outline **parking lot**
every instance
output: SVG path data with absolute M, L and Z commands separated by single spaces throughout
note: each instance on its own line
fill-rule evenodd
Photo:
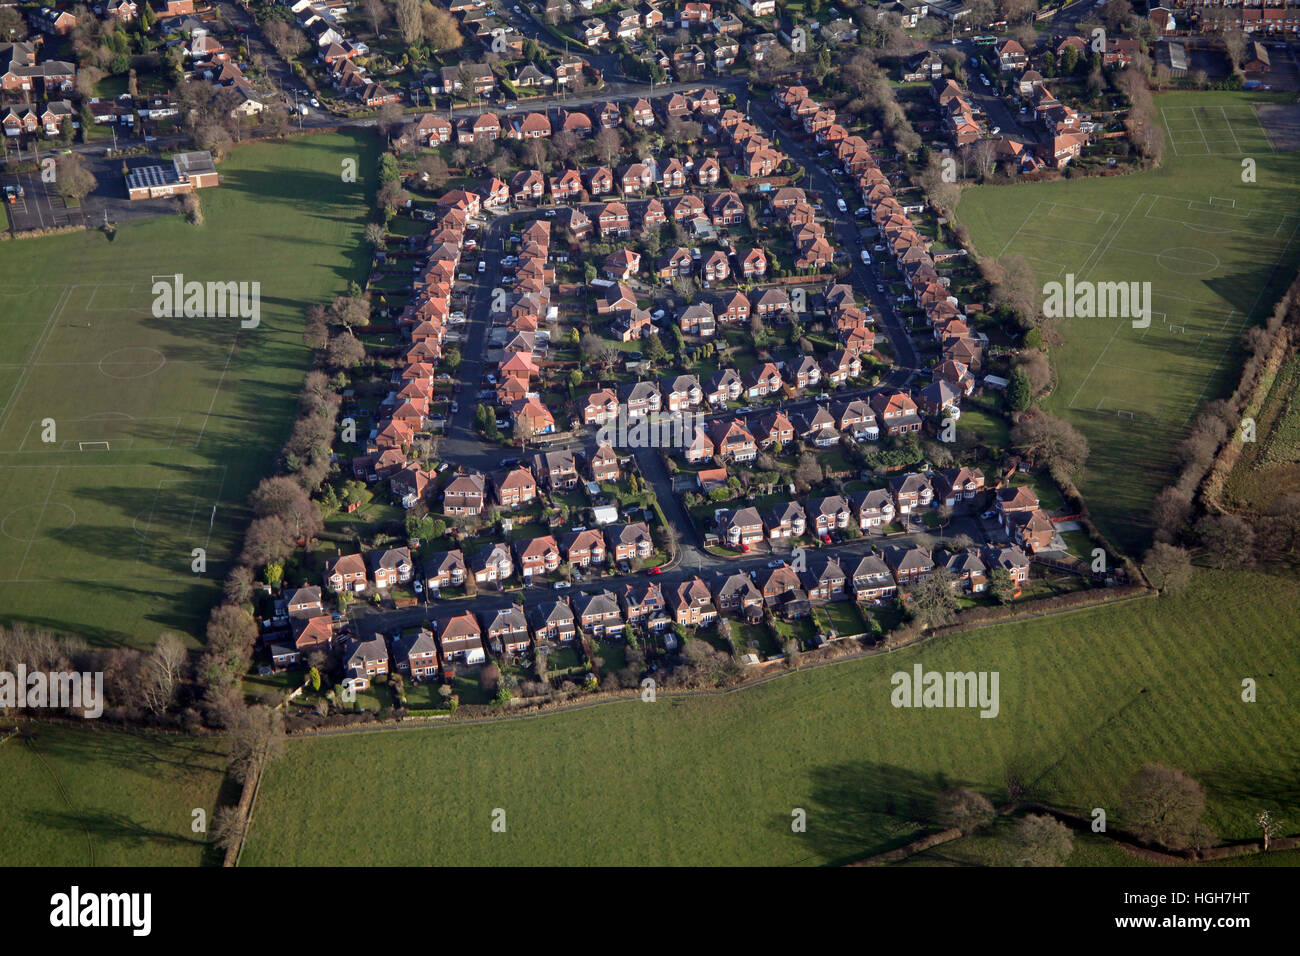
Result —
M 54 228 L 81 223 L 81 210 L 70 210 L 52 183 L 43 183 L 38 172 L 0 176 L 0 184 L 5 187 L 14 186 L 21 188 L 23 195 L 12 197 L 6 195 L 8 217 L 14 230 L 19 231 Z
M 81 207 L 69 208 L 54 183 L 43 183 L 38 171 L 14 174 L 0 174 L 0 187 L 20 186 L 24 194 L 6 205 L 11 228 L 14 232 L 86 224 L 92 228 L 103 223 L 107 215 L 108 222 L 117 223 L 178 213 L 178 206 L 174 199 L 140 200 L 132 201 L 128 198 L 122 173 L 123 160 L 91 155 L 83 152 L 82 156 L 97 181 L 96 187 L 82 202 Z M 126 162 L 130 164 L 153 161 L 146 157 L 134 157 Z

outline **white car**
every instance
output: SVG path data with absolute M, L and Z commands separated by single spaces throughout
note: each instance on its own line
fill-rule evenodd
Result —
M 847 211 L 847 203 L 842 197 L 837 200 L 837 206 L 840 212 L 845 214 Z
M 871 264 L 871 257 L 869 252 L 865 249 L 860 252 L 861 259 L 864 264 Z
M 480 274 L 486 271 L 486 261 L 481 259 L 478 263 L 477 270 Z
M 557 591 L 571 588 L 571 584 L 567 581 L 559 581 L 554 584 L 554 589 Z
M 319 108 L 320 106 L 318 99 L 313 97 L 309 101 L 311 106 L 315 108 Z
M 557 211 L 553 209 L 550 209 L 545 212 L 545 218 L 553 218 L 557 216 Z
M 416 594 L 422 593 L 424 588 L 422 582 L 417 579 L 413 584 L 413 589 Z

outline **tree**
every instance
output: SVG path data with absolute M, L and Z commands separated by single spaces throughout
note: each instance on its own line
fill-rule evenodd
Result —
M 218 696 L 237 682 L 247 670 L 251 662 L 254 643 L 257 637 L 257 625 L 251 614 L 242 607 L 224 603 L 213 610 L 206 630 L 207 648 L 199 664 L 199 679 L 213 696 Z
M 1171 544 L 1156 541 L 1142 558 L 1142 570 L 1152 585 L 1161 593 L 1180 591 L 1188 585 L 1192 576 L 1192 568 L 1189 553 L 1184 549 Z
M 383 26 L 388 20 L 389 12 L 382 0 L 364 0 L 362 8 L 367 22 L 375 34 L 379 34 Z
M 988 583 L 989 591 L 1000 604 L 1007 604 L 1012 600 L 1017 592 L 1018 588 L 1007 569 L 1002 567 L 995 567 L 989 574 Z
M 263 34 L 280 55 L 286 59 L 291 60 L 303 53 L 307 46 L 306 34 L 296 26 L 282 20 L 269 20 L 264 22 L 262 26 Z
M 957 596 L 953 584 L 953 575 L 945 567 L 936 567 L 928 578 L 923 580 L 913 588 L 911 611 L 913 619 L 926 628 L 942 626 L 951 623 L 954 619 L 958 604 Z
M 450 179 L 450 170 L 444 159 L 437 153 L 424 154 L 418 161 L 415 168 L 417 176 L 421 182 L 433 189 L 442 189 Z
M 1078 472 L 1087 460 L 1090 451 L 1086 438 L 1071 424 L 1039 410 L 1026 417 L 1012 429 L 1010 437 L 1013 447 L 1026 457 L 1071 474 Z
M 240 605 L 248 603 L 251 598 L 254 580 L 252 569 L 246 565 L 237 565 L 230 573 L 224 585 L 223 593 L 227 603 Z
M 385 138 L 390 137 L 394 129 L 402 125 L 404 118 L 404 113 L 400 103 L 392 102 L 382 106 L 376 119 L 376 124 L 381 133 Z
M 1154 763 L 1144 765 L 1130 779 L 1123 802 L 1124 819 L 1143 842 L 1157 844 L 1176 851 L 1213 842 L 1214 837 L 1202 821 L 1205 808 L 1205 795 L 1199 784 L 1182 770 Z
M 330 338 L 326 351 L 326 363 L 330 368 L 344 370 L 353 368 L 363 360 L 365 355 L 365 349 L 361 342 L 348 330 Z
M 57 183 L 59 192 L 69 204 L 78 205 L 97 186 L 97 181 L 80 154 L 74 153 L 60 156 L 56 164 Z
M 376 249 L 381 248 L 386 244 L 386 230 L 384 226 L 378 223 L 371 222 L 366 225 L 365 236 L 367 242 Z
M 996 814 L 990 799 L 968 788 L 956 788 L 943 791 L 938 798 L 936 816 L 939 823 L 946 828 L 954 828 L 968 834 L 990 823 Z
M 208 834 L 210 842 L 224 852 L 234 852 L 242 843 L 245 834 L 247 821 L 237 806 L 224 805 L 216 809 Z
M 426 3 L 423 9 L 421 30 L 424 39 L 433 50 L 439 52 L 461 48 L 464 38 L 456 19 L 450 12 Z
M 422 38 L 423 26 L 423 5 L 422 0 L 396 0 L 394 12 L 399 31 L 405 44 L 409 46 L 415 43 Z
M 1073 850 L 1074 835 L 1068 827 L 1050 815 L 1042 814 L 1030 814 L 1019 820 L 1007 841 L 1011 865 L 1032 867 L 1061 866 Z
M 146 659 L 142 690 L 146 706 L 155 715 L 164 713 L 174 701 L 176 692 L 183 678 L 187 659 L 187 652 L 179 636 L 171 632 L 165 632 L 159 636 L 152 654 Z
M 1017 367 L 1013 370 L 1007 390 L 1007 399 L 1014 411 L 1023 411 L 1028 408 L 1032 400 L 1032 390 L 1028 375 L 1023 368 Z
M 1226 30 L 1223 34 L 1224 47 L 1232 70 L 1236 71 L 1240 69 L 1245 56 L 1248 40 L 1245 34 L 1238 28 Z
M 283 755 L 285 748 L 285 734 L 282 711 L 259 704 L 245 710 L 233 729 L 231 740 L 230 773 L 234 779 L 241 782 L 249 779 L 253 772 L 266 763 Z
M 23 17 L 15 7 L 0 8 L 0 41 L 7 42 L 18 42 L 26 39 L 28 32 L 27 26 Z
M 1255 534 L 1249 523 L 1238 515 L 1225 514 L 1221 515 L 1206 515 L 1196 523 L 1195 530 L 1200 539 L 1206 562 L 1215 569 L 1238 568 L 1249 564 L 1253 556 Z

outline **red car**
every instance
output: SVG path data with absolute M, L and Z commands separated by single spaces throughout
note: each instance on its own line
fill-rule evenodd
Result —
M 648 573 L 652 575 L 656 575 L 662 573 L 662 567 L 658 567 L 651 568 Z

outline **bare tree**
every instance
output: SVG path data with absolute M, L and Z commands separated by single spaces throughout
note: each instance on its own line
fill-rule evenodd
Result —
M 1067 826 L 1048 814 L 1029 814 L 1018 822 L 1007 842 L 1011 865 L 1032 867 L 1061 866 L 1073 850 L 1074 835 Z
M 187 659 L 187 653 L 181 639 L 173 632 L 165 632 L 158 638 L 153 652 L 147 660 L 142 691 L 146 706 L 155 715 L 164 713 L 175 699 L 176 692 L 183 678 Z
M 988 798 L 968 788 L 948 789 L 941 793 L 937 803 L 936 818 L 943 827 L 960 829 L 964 833 L 969 833 L 991 822 L 995 814 L 995 809 Z

